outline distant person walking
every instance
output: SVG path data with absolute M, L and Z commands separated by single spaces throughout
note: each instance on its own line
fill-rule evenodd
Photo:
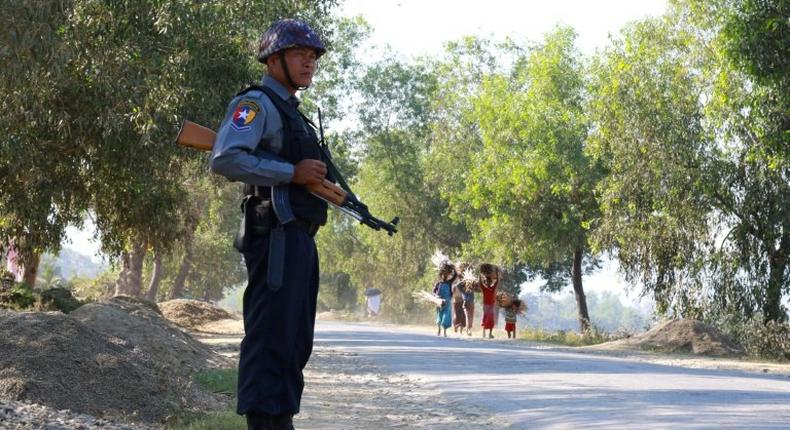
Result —
M 380 313 L 380 309 L 382 294 L 380 290 L 376 288 L 368 288 L 365 290 L 366 302 L 366 315 L 369 317 L 375 317 Z
M 512 337 L 514 340 L 516 337 L 516 329 L 517 317 L 519 310 L 521 306 L 521 300 L 516 299 L 512 302 L 511 306 L 505 309 L 505 330 L 509 339 Z

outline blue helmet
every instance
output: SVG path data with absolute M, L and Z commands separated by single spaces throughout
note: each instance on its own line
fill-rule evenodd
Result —
M 269 56 L 289 48 L 302 47 L 307 47 L 315 50 L 318 58 L 326 52 L 325 46 L 316 33 L 303 21 L 296 19 L 280 19 L 271 25 L 262 35 L 259 48 L 258 60 L 264 64 Z

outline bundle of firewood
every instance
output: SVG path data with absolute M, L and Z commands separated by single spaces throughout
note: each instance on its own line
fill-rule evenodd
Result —
M 441 306 L 444 304 L 444 300 L 434 294 L 424 291 L 413 292 L 412 297 L 420 302 L 437 306 Z
M 524 315 L 527 309 L 526 303 L 522 300 L 519 299 L 514 295 L 508 292 L 502 291 L 498 291 L 496 295 L 496 301 L 498 306 L 505 309 L 509 308 L 515 304 L 517 308 L 517 313 L 523 315 Z

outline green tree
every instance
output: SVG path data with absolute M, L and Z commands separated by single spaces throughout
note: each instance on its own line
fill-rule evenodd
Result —
M 701 58 L 711 96 L 707 111 L 711 132 L 719 138 L 720 147 L 712 166 L 716 182 L 710 190 L 715 207 L 726 216 L 725 222 L 729 228 L 728 239 L 722 246 L 735 264 L 738 272 L 746 274 L 736 280 L 738 286 L 751 292 L 765 322 L 787 320 L 787 311 L 782 305 L 783 296 L 790 293 L 790 202 L 787 197 L 790 193 L 790 58 L 790 4 L 784 1 L 724 0 L 710 4 L 696 1 L 678 4 L 676 14 L 691 8 L 690 20 L 683 25 L 699 28 L 698 33 L 711 35 L 709 39 L 701 35 L 693 47 Z
M 474 103 L 483 139 L 483 149 L 473 157 L 463 197 L 469 200 L 474 208 L 485 213 L 474 222 L 471 248 L 480 253 L 489 253 L 507 264 L 525 263 L 534 268 L 552 272 L 552 276 L 571 281 L 577 302 L 579 323 L 582 331 L 588 330 L 590 322 L 582 281 L 585 260 L 594 261 L 588 241 L 590 225 L 598 216 L 598 205 L 593 192 L 603 173 L 599 166 L 585 155 L 584 148 L 589 126 L 584 110 L 584 68 L 580 54 L 574 48 L 575 33 L 569 28 L 559 28 L 546 35 L 544 43 L 525 58 L 518 60 L 511 74 L 494 74 L 488 78 Z
M 335 2 L 277 1 L 251 8 L 241 1 L 196 3 L 187 1 L 161 2 L 142 0 L 111 2 L 100 0 L 83 0 L 76 3 L 70 14 L 66 33 L 77 55 L 71 66 L 76 76 L 82 77 L 82 96 L 93 103 L 83 111 L 97 125 L 86 131 L 93 133 L 86 179 L 91 197 L 91 204 L 105 251 L 119 256 L 124 268 L 117 286 L 117 293 L 136 295 L 141 293 L 143 260 L 151 247 L 157 255 L 169 252 L 174 243 L 186 250 L 175 284 L 182 284 L 190 272 L 189 259 L 199 220 L 209 206 L 206 195 L 184 197 L 199 191 L 186 186 L 205 174 L 205 156 L 176 148 L 171 142 L 181 119 L 185 117 L 211 125 L 218 124 L 229 100 L 236 91 L 260 79 L 261 67 L 254 62 L 254 46 L 262 30 L 282 14 L 321 23 Z
M 0 84 L 0 189 L 0 248 L 7 248 L 11 243 L 19 251 L 26 270 L 25 281 L 31 285 L 35 282 L 39 257 L 45 251 L 57 253 L 69 224 L 79 224 L 89 199 L 81 175 L 84 170 L 86 152 L 85 148 L 86 138 L 80 131 L 90 123 L 80 116 L 79 92 L 74 78 L 70 75 L 67 66 L 75 54 L 65 43 L 62 32 L 72 1 L 10 2 L 0 3 Z
M 615 251 L 627 281 L 644 286 L 646 292 L 652 293 L 660 313 L 672 310 L 685 301 L 677 285 L 692 293 L 702 290 L 704 255 L 710 250 L 708 213 L 709 203 L 702 190 L 705 180 L 701 170 L 706 142 L 699 103 L 701 92 L 682 46 L 692 35 L 670 31 L 663 20 L 650 20 L 632 25 L 623 30 L 623 40 L 615 40 L 593 67 L 592 98 L 589 109 L 594 126 L 589 148 L 606 166 L 609 172 L 599 185 L 603 215 L 596 233 L 598 247 Z
M 762 315 L 764 322 L 786 320 L 781 298 L 788 292 L 788 257 L 790 253 L 790 208 L 788 201 L 790 166 L 787 155 L 788 111 L 786 73 L 782 74 L 782 38 L 787 38 L 787 7 L 773 2 L 729 1 L 676 1 L 665 17 L 628 26 L 597 68 L 592 109 L 595 126 L 593 153 L 602 154 L 612 172 L 601 185 L 603 212 L 600 243 L 615 249 L 628 279 L 642 282 L 658 303 L 660 311 L 701 318 Z M 756 48 L 753 36 L 743 34 L 751 30 L 765 37 L 766 45 Z
M 435 225 L 441 216 L 429 207 L 437 202 L 438 195 L 426 187 L 420 159 L 424 146 L 432 95 L 435 88 L 435 78 L 423 64 L 411 65 L 388 59 L 370 66 L 359 83 L 359 91 L 362 97 L 359 109 L 359 118 L 362 126 L 359 144 L 361 149 L 359 169 L 354 191 L 378 214 L 400 215 L 399 233 L 391 237 L 368 229 L 357 231 L 359 239 L 365 245 L 359 248 L 360 254 L 351 273 L 355 284 L 361 288 L 374 287 L 381 289 L 387 299 L 383 304 L 384 311 L 397 315 L 407 315 L 416 309 L 409 296 L 425 273 L 428 260 L 440 239 Z

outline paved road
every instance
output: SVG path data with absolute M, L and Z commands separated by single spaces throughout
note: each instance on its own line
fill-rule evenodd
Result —
M 386 327 L 321 321 L 316 328 L 316 345 L 356 355 L 388 372 L 405 376 L 427 389 L 466 405 L 473 405 L 510 423 L 513 429 L 563 428 L 586 429 L 645 428 L 700 429 L 720 428 L 790 429 L 790 377 L 741 371 L 691 368 L 654 364 L 639 360 L 570 352 L 501 340 L 489 341 L 465 338 L 440 338 L 430 333 L 394 329 Z

